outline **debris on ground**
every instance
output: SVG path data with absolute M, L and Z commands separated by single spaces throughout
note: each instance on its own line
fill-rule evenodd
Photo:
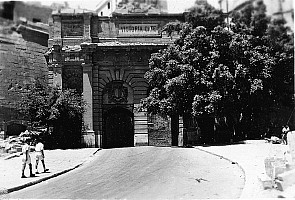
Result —
M 22 152 L 22 146 L 24 145 L 24 141 L 27 139 L 32 139 L 37 137 L 43 132 L 41 131 L 37 131 L 27 130 L 23 132 L 18 136 L 9 136 L 8 138 L 4 139 L 0 139 L 0 157 L 7 157 L 5 158 L 12 156 L 19 156 L 19 152 Z M 34 150 L 34 147 L 31 147 L 31 150 Z M 12 154 L 14 155 L 11 155 Z
M 264 138 L 265 140 L 266 141 L 273 144 L 280 144 L 284 141 L 283 140 L 275 136 L 271 136 L 271 138 Z

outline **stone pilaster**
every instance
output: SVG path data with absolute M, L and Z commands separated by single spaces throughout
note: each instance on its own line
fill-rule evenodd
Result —
M 91 31 L 90 33 L 91 29 L 90 31 L 91 27 L 91 14 L 87 13 L 86 12 L 83 16 L 84 20 L 84 29 L 83 38 L 84 42 L 91 42 Z
M 54 45 L 61 45 L 62 47 L 62 35 L 61 16 L 55 15 L 53 15 L 52 18 L 53 19 L 51 23 L 51 27 L 52 31 L 51 32 L 52 36 L 50 36 L 48 44 L 49 48 L 50 47 Z
M 86 111 L 83 116 L 84 120 L 84 124 L 86 129 L 82 136 L 82 142 L 88 147 L 95 147 L 95 135 L 93 129 L 93 106 L 92 87 L 92 64 L 82 64 L 83 70 L 83 98 L 87 105 L 86 106 Z
M 58 64 L 52 64 L 51 66 L 53 67 L 49 67 L 49 70 L 52 70 L 52 85 L 55 86 L 60 87 L 58 88 L 62 89 L 62 65 Z
M 95 147 L 101 148 L 102 146 L 102 135 L 99 133 L 95 135 L 95 143 L 96 143 Z

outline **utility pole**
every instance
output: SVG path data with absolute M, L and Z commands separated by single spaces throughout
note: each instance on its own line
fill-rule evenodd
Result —
M 284 19 L 284 17 L 282 5 L 282 0 L 278 0 L 279 6 L 279 13 L 281 14 L 281 18 Z
M 218 1 L 220 8 L 221 12 L 222 10 L 222 0 L 220 0 Z

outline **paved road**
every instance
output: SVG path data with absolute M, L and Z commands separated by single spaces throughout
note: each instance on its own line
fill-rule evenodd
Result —
M 193 148 L 145 147 L 137 147 L 133 148 L 109 149 L 99 151 L 91 162 L 85 164 L 81 167 L 68 173 L 44 182 L 10 194 L 10 198 L 60 199 L 61 198 L 73 199 L 77 198 L 98 199 L 186 199 L 213 198 L 238 198 L 241 194 L 244 183 L 244 176 L 242 170 L 236 165 L 228 161 Z

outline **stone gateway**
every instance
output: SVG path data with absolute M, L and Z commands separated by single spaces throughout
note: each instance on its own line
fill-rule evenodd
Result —
M 154 142 L 149 135 L 149 117 L 146 112 L 136 112 L 136 108 L 142 98 L 146 98 L 148 91 L 148 84 L 144 77 L 145 72 L 149 69 L 149 59 L 152 54 L 172 43 L 177 36 L 169 37 L 161 32 L 167 22 L 184 21 L 184 14 L 168 14 L 152 9 L 152 13 L 145 11 L 144 13 L 136 12 L 122 12 L 123 7 L 119 9 L 120 13 L 115 11 L 111 17 L 99 17 L 97 13 L 89 12 L 82 10 L 63 10 L 52 13 L 52 19 L 50 23 L 49 50 L 46 55 L 49 71 L 49 83 L 52 85 L 58 85 L 64 88 L 72 88 L 82 92 L 84 98 L 87 103 L 87 110 L 84 116 L 84 120 L 87 130 L 82 135 L 82 140 L 85 145 L 89 147 L 100 147 L 104 148 L 123 147 L 127 147 L 141 145 L 147 145 Z

